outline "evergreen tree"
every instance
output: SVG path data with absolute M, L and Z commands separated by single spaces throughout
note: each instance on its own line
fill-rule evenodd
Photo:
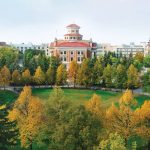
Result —
M 0 105 L 0 149 L 3 150 L 9 150 L 9 146 L 12 146 L 17 144 L 18 131 L 17 131 L 16 127 L 16 123 L 13 121 L 12 123 L 8 118 L 8 111 L 9 111 L 8 107 L 4 106 L 5 105 Z

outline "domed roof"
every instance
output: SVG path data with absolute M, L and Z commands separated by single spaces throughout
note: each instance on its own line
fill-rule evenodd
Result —
M 81 27 L 76 24 L 71 24 L 66 27 L 68 28 L 79 28 Z

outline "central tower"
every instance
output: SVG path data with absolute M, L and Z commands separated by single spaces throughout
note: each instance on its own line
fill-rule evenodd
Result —
M 79 26 L 75 24 L 71 24 L 66 27 L 67 29 L 67 34 L 64 35 L 64 39 L 68 41 L 78 41 L 82 40 L 82 36 L 83 37 L 79 32 L 80 26 Z

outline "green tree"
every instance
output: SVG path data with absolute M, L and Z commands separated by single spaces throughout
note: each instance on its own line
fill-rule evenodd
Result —
M 65 67 L 62 63 L 57 69 L 56 81 L 57 85 L 64 85 L 66 83 L 67 77 L 67 72 Z
M 94 63 L 94 67 L 92 71 L 93 72 L 92 75 L 92 83 L 95 84 L 100 84 L 101 80 L 102 82 L 103 68 L 99 60 L 98 60 Z
M 144 66 L 148 68 L 150 67 L 150 54 L 144 57 L 144 61 L 142 62 L 144 62 Z
M 143 88 L 144 92 L 149 92 L 150 94 L 150 69 L 145 73 L 144 74 L 142 78 L 143 84 Z
M 115 75 L 115 85 L 116 87 L 121 89 L 122 90 L 125 86 L 126 88 L 127 77 L 126 73 L 126 69 L 123 65 L 119 64 L 117 67 Z
M 8 65 L 9 70 L 13 71 L 18 65 L 19 55 L 19 51 L 14 48 L 8 47 L 1 47 L 0 50 L 0 68 L 1 68 L 6 65 L 7 67 Z
M 16 123 L 14 121 L 10 121 L 8 118 L 8 112 L 9 110 L 7 106 L 0 104 L 0 149 L 3 150 L 9 150 L 9 146 L 12 146 L 17 144 L 17 140 L 18 134 L 16 127 Z
M 110 64 L 108 64 L 107 67 L 104 68 L 103 75 L 104 82 L 106 86 L 107 87 L 111 87 L 112 85 L 112 68 Z
M 56 72 L 54 68 L 53 67 L 49 67 L 49 68 L 46 73 L 46 80 L 47 84 L 50 84 L 51 86 L 55 84 L 56 78 Z
M 96 150 L 127 150 L 127 148 L 125 146 L 125 142 L 123 138 L 119 135 L 116 133 L 111 133 L 110 135 L 109 133 L 109 138 L 107 140 L 103 140 L 101 141 L 98 149 Z

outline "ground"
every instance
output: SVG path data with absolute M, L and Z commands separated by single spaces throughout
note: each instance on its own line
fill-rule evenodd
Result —
M 77 105 L 82 104 L 83 104 L 91 98 L 94 93 L 95 93 L 100 96 L 101 96 L 103 103 L 103 105 L 108 106 L 110 106 L 114 101 L 114 103 L 118 102 L 118 101 L 120 98 L 122 94 L 121 92 L 116 93 L 114 92 L 107 91 L 95 90 L 77 89 L 63 89 L 65 95 L 67 99 L 72 101 L 73 103 Z M 37 96 L 44 100 L 47 100 L 52 90 L 53 89 L 33 89 L 33 95 Z M 138 102 L 139 106 L 141 106 L 145 100 L 150 100 L 150 97 L 141 95 L 135 95 L 135 97 Z
M 100 96 L 101 96 L 103 103 L 104 106 L 108 107 L 113 103 L 111 102 L 117 103 L 120 98 L 122 94 L 123 93 L 118 93 L 107 91 L 94 90 L 72 89 L 63 89 L 65 95 L 67 99 L 73 102 L 73 104 L 78 105 L 83 104 L 89 100 L 92 96 L 95 93 Z M 10 105 L 12 103 L 17 99 L 18 95 L 10 91 L 1 91 L 0 89 L 0 105 L 3 100 L 3 103 Z M 52 91 L 52 89 L 33 89 L 33 95 L 40 97 L 43 100 L 47 100 L 49 96 Z M 141 95 L 135 95 L 136 100 L 137 100 L 139 105 L 138 107 L 142 105 L 143 104 L 145 100 L 150 100 L 150 97 Z M 10 150 L 24 150 L 19 147 L 21 146 L 18 146 L 14 148 L 10 148 Z M 47 148 L 38 148 L 36 144 L 34 147 L 34 149 L 39 150 L 44 150 Z M 141 145 L 140 146 L 144 145 L 145 142 L 140 140 L 140 141 L 137 143 Z

